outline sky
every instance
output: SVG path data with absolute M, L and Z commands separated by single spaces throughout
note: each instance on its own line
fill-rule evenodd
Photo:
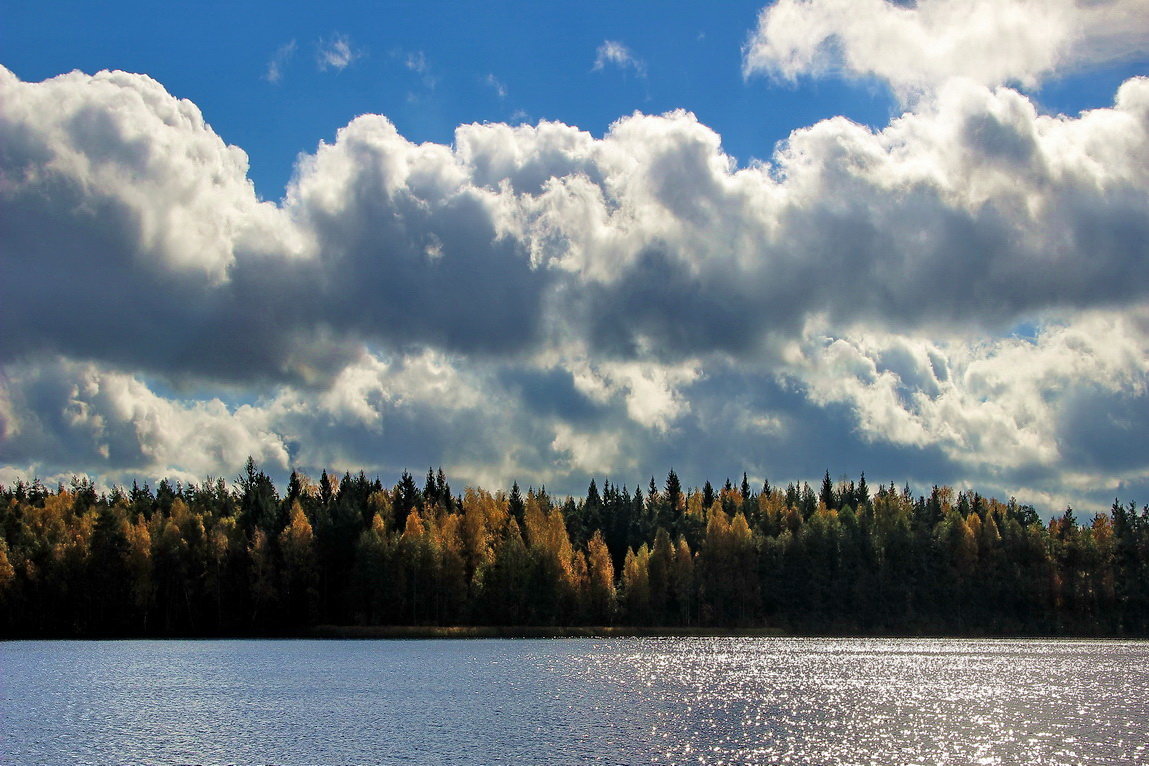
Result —
M 362 471 L 388 482 L 441 465 L 455 486 L 546 486 L 552 494 L 583 494 L 591 477 L 635 487 L 674 469 L 688 487 L 747 475 L 754 484 L 859 477 L 923 491 L 938 483 L 1029 503 L 1047 513 L 1149 499 L 1149 13 L 1144 0 L 778 0 L 774 2 L 289 2 L 105 3 L 2 0 L 0 20 L 0 483 L 87 475 L 101 485 L 235 476 L 249 455 L 280 482 L 291 471 Z

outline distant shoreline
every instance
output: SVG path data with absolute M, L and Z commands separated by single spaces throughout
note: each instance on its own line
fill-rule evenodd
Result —
M 440 626 L 384 625 L 320 625 L 295 631 L 268 632 L 162 634 L 28 634 L 0 635 L 0 643 L 19 641 L 216 640 L 295 640 L 318 639 L 348 640 L 498 639 L 625 638 L 709 638 L 713 637 L 762 638 L 864 639 L 1041 640 L 1144 641 L 1149 637 L 1129 634 L 1015 633 L 950 633 L 938 631 L 812 631 L 791 630 L 780 627 L 746 627 L 742 628 L 661 626 L 496 626 L 486 625 Z
M 720 637 L 776 638 L 934 639 L 974 640 L 979 639 L 1053 639 L 1076 640 L 1146 640 L 1142 637 L 1124 635 L 1024 634 L 1005 634 L 922 632 L 793 631 L 777 627 L 750 627 L 744 628 L 660 626 L 400 626 L 396 625 L 362 626 L 319 625 L 298 636 L 304 638 L 361 639 L 540 638 L 687 638 Z
M 755 628 L 737 629 L 715 628 L 606 626 L 353 626 L 320 625 L 310 630 L 306 636 L 316 638 L 392 638 L 396 639 L 421 638 L 553 638 L 668 637 L 706 637 L 727 636 L 750 637 L 788 637 L 792 635 L 778 628 Z

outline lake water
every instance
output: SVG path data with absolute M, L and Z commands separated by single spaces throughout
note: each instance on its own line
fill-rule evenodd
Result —
M 856 639 L 674 638 L 670 639 L 0 642 L 0 764 L 486 764 L 490 763 L 1097 764 L 1149 763 L 1149 642 Z

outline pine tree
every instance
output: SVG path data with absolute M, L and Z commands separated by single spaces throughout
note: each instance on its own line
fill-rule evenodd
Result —
M 395 513 L 396 525 L 397 529 L 406 529 L 408 515 L 422 503 L 422 497 L 410 473 L 404 469 L 399 484 L 395 487 L 393 504 Z
M 521 495 L 518 483 L 515 481 L 513 483 L 510 495 L 508 499 L 508 511 L 513 519 L 521 526 L 524 522 L 525 505 Z
M 833 485 L 830 478 L 828 469 L 825 473 L 818 499 L 820 503 L 829 509 L 835 509 L 837 506 Z
M 704 512 L 708 510 L 715 500 L 715 495 L 713 487 L 710 481 L 706 479 L 702 492 L 702 503 Z
M 860 479 L 855 491 L 855 507 L 859 509 L 864 505 L 870 504 L 870 495 L 864 472 L 861 472 Z

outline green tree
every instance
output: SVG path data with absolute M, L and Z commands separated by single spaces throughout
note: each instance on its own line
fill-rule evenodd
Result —
M 654 625 L 668 625 L 670 615 L 678 616 L 677 606 L 673 601 L 674 594 L 671 581 L 675 555 L 674 548 L 668 533 L 663 527 L 659 527 L 655 536 L 654 546 L 651 552 L 649 566 L 650 614 L 650 618 Z

